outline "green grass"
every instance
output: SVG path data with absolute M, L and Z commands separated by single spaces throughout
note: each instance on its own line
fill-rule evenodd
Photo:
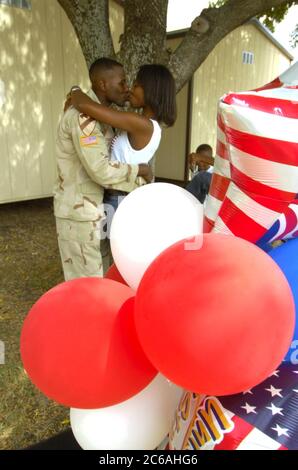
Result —
M 54 435 L 69 426 L 69 410 L 49 400 L 32 385 L 25 373 L 22 366 L 19 350 L 19 340 L 23 321 L 34 302 L 49 289 L 63 281 L 63 276 L 60 264 L 51 199 L 0 205 L 0 339 L 5 345 L 5 363 L 0 365 L 0 449 L 18 449 L 26 447 Z

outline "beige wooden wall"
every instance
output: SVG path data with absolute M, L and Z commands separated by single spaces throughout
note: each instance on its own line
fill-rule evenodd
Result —
M 177 119 L 175 125 L 170 128 L 163 129 L 161 142 L 158 150 L 156 153 L 155 168 L 156 176 L 169 179 L 182 180 L 184 179 L 185 153 L 186 148 L 187 114 L 187 106 L 189 85 L 187 84 L 177 95 Z M 168 40 L 168 46 L 174 50 L 181 41 L 181 38 Z
M 90 87 L 86 64 L 74 31 L 66 15 L 56 0 L 31 0 L 32 11 L 0 5 L 0 42 L 1 46 L 0 65 L 0 79 L 5 85 L 5 104 L 0 110 L 0 161 L 1 167 L 0 190 L 0 203 L 42 197 L 51 195 L 56 173 L 55 150 L 55 131 L 66 93 L 74 83 L 86 88 Z M 111 1 L 111 28 L 117 44 L 123 21 L 121 7 Z
M 216 136 L 216 122 L 217 104 L 220 97 L 227 92 L 253 89 L 269 82 L 290 66 L 290 60 L 253 24 L 247 24 L 231 33 L 219 43 L 198 70 L 194 73 L 193 82 L 190 128 L 190 151 L 194 151 L 201 143 L 209 143 L 215 150 Z M 178 119 L 174 127 L 164 131 L 161 145 L 157 155 L 156 172 L 157 176 L 170 179 L 184 180 L 186 133 L 187 98 L 187 85 L 178 96 Z M 242 63 L 242 51 L 254 52 L 254 64 L 250 65 Z M 181 40 L 173 39 L 168 41 L 170 46 L 173 50 Z

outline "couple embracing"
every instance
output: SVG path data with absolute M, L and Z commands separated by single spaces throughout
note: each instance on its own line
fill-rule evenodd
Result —
M 56 144 L 58 171 L 58 178 L 54 190 L 54 204 L 59 248 L 65 280 L 81 277 L 103 276 L 102 256 L 100 251 L 104 214 L 104 203 L 116 210 L 120 198 L 140 185 L 150 182 L 153 177 L 150 163 L 160 143 L 162 125 L 172 126 L 176 118 L 175 81 L 166 66 L 155 64 L 142 65 L 130 91 L 127 85 L 124 71 L 121 64 L 111 59 L 102 58 L 95 61 L 89 69 L 91 88 L 86 95 L 76 86 L 72 88 L 69 101 L 64 114 L 59 123 Z M 143 110 L 141 113 L 118 111 L 110 107 L 112 103 L 122 107 L 126 101 L 130 101 L 131 108 Z

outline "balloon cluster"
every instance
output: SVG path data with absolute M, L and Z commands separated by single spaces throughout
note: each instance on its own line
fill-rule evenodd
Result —
M 298 61 L 279 77 L 263 87 L 249 92 L 229 93 L 221 98 L 218 108 L 218 123 L 217 145 L 214 169 L 205 215 L 205 232 L 219 233 L 237 236 L 256 244 L 269 254 L 286 276 L 293 295 L 296 307 L 298 307 L 297 267 L 298 243 L 298 146 L 297 136 L 298 126 Z M 170 448 L 182 449 L 297 449 L 298 443 L 297 418 L 297 381 L 291 367 L 298 362 L 298 326 L 296 322 L 293 341 L 282 365 L 262 384 L 241 394 L 218 398 L 211 395 L 185 393 L 177 410 L 170 440 Z M 264 344 L 263 356 L 251 356 L 252 360 L 264 362 L 267 352 L 267 331 L 273 341 L 274 332 L 265 328 L 262 341 L 260 330 L 255 339 L 256 344 Z M 247 302 L 246 296 L 255 292 L 254 305 L 262 310 L 264 292 L 252 291 L 250 284 L 242 300 Z M 217 362 L 220 371 L 215 380 L 223 380 L 222 390 L 234 386 L 233 380 L 225 383 L 227 375 L 222 373 L 222 362 L 221 357 Z M 266 276 L 270 284 L 270 274 L 256 264 L 255 280 L 262 285 L 260 276 Z M 238 252 L 244 271 L 251 261 Z M 241 366 L 245 368 L 245 374 L 254 373 L 253 369 L 244 365 L 245 361 L 239 364 L 239 374 L 242 375 Z M 236 288 L 234 292 L 241 304 L 243 291 Z M 238 345 L 235 353 L 239 359 L 243 351 Z M 281 286 L 280 282 L 274 283 L 272 278 L 271 290 Z M 248 339 L 246 325 L 243 329 L 244 342 Z M 251 320 L 257 323 L 261 316 L 251 316 Z M 228 303 L 223 299 L 222 308 L 226 309 Z M 241 305 L 236 306 L 241 317 Z M 204 331 L 209 331 L 204 322 Z M 273 303 L 270 312 L 275 311 Z M 252 365 L 247 357 L 247 365 Z M 209 272 L 210 280 L 214 274 Z M 285 307 L 284 316 L 288 315 Z M 214 270 L 220 267 L 216 264 Z
M 43 295 L 32 308 L 24 323 L 21 338 L 21 353 L 24 366 L 33 383 L 47 396 L 66 406 L 71 407 L 71 420 L 74 433 L 82 447 L 88 449 L 154 449 L 169 431 L 176 407 L 182 392 L 179 386 L 200 394 L 225 395 L 238 393 L 256 385 L 268 377 L 282 360 L 288 350 L 294 327 L 294 306 L 291 290 L 282 271 L 266 253 L 256 246 L 242 239 L 214 233 L 202 235 L 203 207 L 191 194 L 176 186 L 163 183 L 156 183 L 139 188 L 124 199 L 114 217 L 111 229 L 111 246 L 116 265 L 111 268 L 105 279 L 93 278 L 80 278 L 60 284 Z

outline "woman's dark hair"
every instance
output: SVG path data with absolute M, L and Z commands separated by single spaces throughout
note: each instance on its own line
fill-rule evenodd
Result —
M 155 119 L 159 122 L 166 124 L 167 126 L 171 126 L 175 123 L 177 111 L 176 110 L 176 92 L 175 81 L 170 71 L 164 65 L 156 64 L 148 64 L 141 66 L 137 74 L 136 81 L 139 85 L 141 85 L 144 91 L 144 98 L 146 105 L 150 106 L 154 114 Z

